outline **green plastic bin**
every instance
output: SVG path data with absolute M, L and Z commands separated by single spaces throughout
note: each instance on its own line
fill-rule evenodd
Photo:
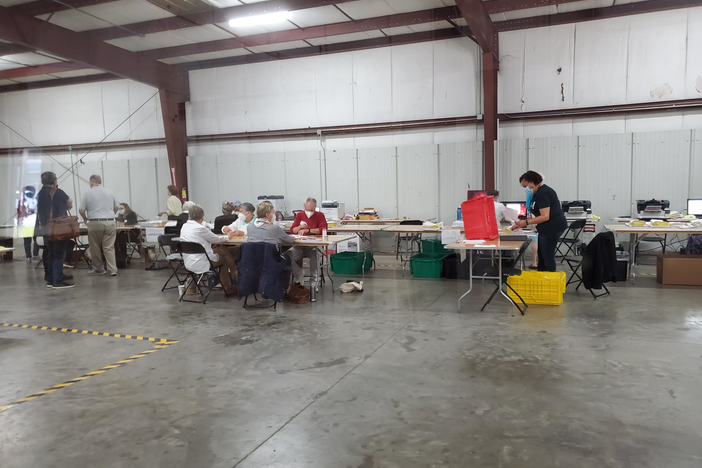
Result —
M 425 278 L 441 278 L 443 271 L 443 259 L 449 254 L 434 254 L 423 253 L 412 256 L 410 259 L 410 272 L 414 277 Z
M 450 252 L 445 249 L 443 245 L 439 239 L 423 239 L 421 242 L 421 252 L 425 254 L 449 254 Z
M 330 255 L 330 263 L 333 274 L 356 275 L 361 274 L 370 270 L 373 263 L 373 256 L 371 252 L 343 252 Z M 365 265 L 364 262 L 364 255 L 365 257 Z

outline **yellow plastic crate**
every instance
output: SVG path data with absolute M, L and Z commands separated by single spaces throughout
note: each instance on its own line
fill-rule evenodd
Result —
M 509 276 L 507 282 L 524 300 L 528 304 L 551 305 L 560 305 L 563 301 L 563 294 L 566 289 L 566 272 L 549 272 L 525 271 L 520 275 Z M 515 294 L 507 287 L 508 295 L 515 301 L 519 301 Z

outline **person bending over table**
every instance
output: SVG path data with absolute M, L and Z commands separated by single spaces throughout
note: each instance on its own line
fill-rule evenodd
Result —
M 211 259 L 214 266 L 223 266 L 220 270 L 220 281 L 227 296 L 237 293 L 232 286 L 230 274 L 235 278 L 238 274 L 236 262 L 240 256 L 240 247 L 217 246 L 213 249 L 211 244 L 225 242 L 229 239 L 226 235 L 216 235 L 203 224 L 204 216 L 204 209 L 198 205 L 190 206 L 189 219 L 183 226 L 180 233 L 180 240 L 184 242 L 191 242 L 198 243 L 204 247 L 207 254 L 183 254 L 185 267 L 194 273 L 198 274 L 210 271 L 210 265 L 207 256 Z
M 519 220 L 512 228 L 513 230 L 526 227 L 530 225 L 536 225 L 538 233 L 538 271 L 556 272 L 556 265 L 555 254 L 560 237 L 567 228 L 567 222 L 562 210 L 561 204 L 555 191 L 544 183 L 541 175 L 534 171 L 527 171 L 520 179 L 522 184 L 533 190 L 533 198 L 531 204 L 531 210 L 535 217 L 524 220 Z
M 264 242 L 277 245 L 283 243 L 293 243 L 295 239 L 293 236 L 286 234 L 282 228 L 274 223 L 275 217 L 275 210 L 273 204 L 267 201 L 258 204 L 257 213 L 257 219 L 247 228 L 248 242 Z
M 328 226 L 324 214 L 316 211 L 316 200 L 310 197 L 305 200 L 304 210 L 297 213 L 291 228 L 291 233 L 299 235 L 321 235 L 323 230 L 326 230 Z M 293 272 L 293 283 L 302 284 L 303 280 L 303 273 L 302 262 L 303 258 L 309 258 L 310 262 L 310 286 L 316 286 L 319 279 L 319 262 L 317 249 L 313 247 L 294 246 L 288 253 L 291 257 Z
M 240 205 L 240 212 L 244 215 L 242 218 L 238 218 L 231 224 L 222 228 L 222 233 L 227 234 L 229 238 L 240 237 L 246 236 L 248 229 L 248 227 L 256 221 L 255 210 L 254 206 L 250 203 L 246 202 Z

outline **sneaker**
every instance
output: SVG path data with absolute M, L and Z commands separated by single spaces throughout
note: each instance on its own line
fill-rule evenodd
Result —
M 32 258 L 30 257 L 26 257 L 27 263 L 32 263 Z
M 66 263 L 64 263 L 63 267 L 69 269 L 74 269 L 74 265 Z
M 63 277 L 64 282 L 66 280 L 71 280 L 73 279 L 73 275 L 70 275 L 64 274 Z
M 88 274 L 93 275 L 102 275 L 106 274 L 106 271 L 104 270 L 100 270 L 94 269 L 89 271 L 88 270 Z
M 41 257 L 39 256 L 33 256 L 32 259 L 32 261 L 37 261 L 41 260 Z
M 46 287 L 50 289 L 53 288 L 53 284 L 52 283 L 48 283 L 47 282 Z
M 111 271 L 110 276 L 115 277 L 119 274 L 115 271 L 116 272 L 112 272 Z
M 60 284 L 52 286 L 52 289 L 56 290 L 60 290 L 73 288 L 76 286 L 73 284 L 67 283 L 65 282 L 60 283 Z

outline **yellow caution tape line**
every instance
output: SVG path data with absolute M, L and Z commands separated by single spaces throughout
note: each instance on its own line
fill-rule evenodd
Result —
M 121 367 L 136 360 L 156 352 L 161 349 L 164 349 L 173 344 L 177 344 L 177 341 L 167 341 L 155 345 L 153 349 L 144 351 L 106 366 L 97 370 L 93 371 L 59 384 L 53 386 L 41 391 L 20 399 L 6 405 L 0 405 L 0 412 L 10 409 L 24 403 L 35 400 L 40 397 L 89 379 L 91 377 L 102 374 L 110 370 Z
M 61 332 L 87 335 L 119 338 L 153 342 L 158 343 L 166 343 L 173 341 L 165 338 L 157 338 L 134 335 L 115 333 L 107 333 L 95 331 L 74 329 L 75 328 L 67 328 L 32 325 L 27 325 L 7 323 L 0 323 L 0 326 L 6 327 L 48 331 L 56 331 Z

